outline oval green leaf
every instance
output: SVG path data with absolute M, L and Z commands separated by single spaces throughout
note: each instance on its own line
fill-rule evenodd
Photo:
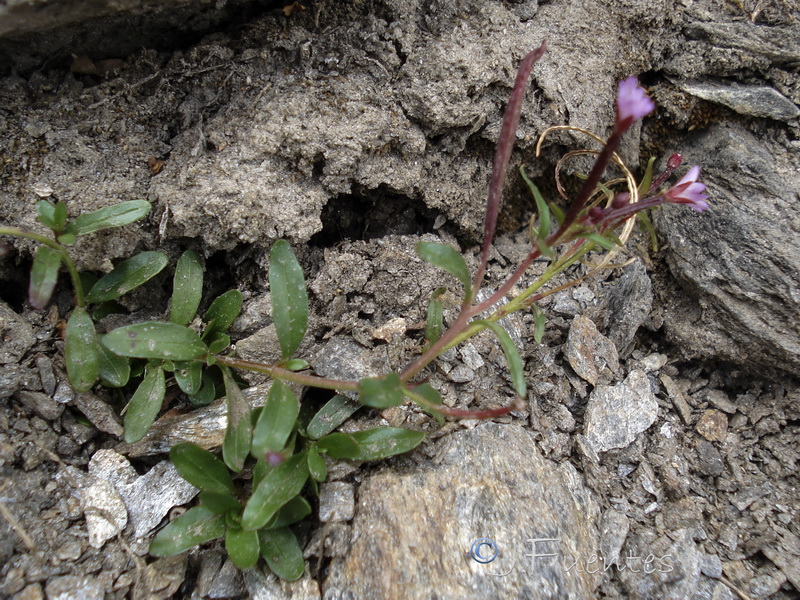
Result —
M 161 322 L 146 322 L 118 328 L 101 337 L 102 344 L 116 354 L 136 358 L 159 359 L 182 361 L 195 359 L 206 352 L 206 346 L 200 339 L 196 332 L 186 327 L 173 323 Z
M 303 576 L 305 565 L 302 550 L 294 534 L 288 527 L 276 529 L 259 531 L 260 551 L 270 569 L 280 578 L 287 581 L 293 581 Z
M 264 406 L 261 412 L 253 433 L 252 448 L 252 454 L 257 458 L 262 458 L 269 452 L 277 452 L 283 449 L 289 436 L 294 428 L 299 412 L 299 403 L 295 395 L 287 385 L 279 380 L 274 380 L 267 395 Z
M 308 478 L 307 456 L 302 452 L 286 460 L 267 474 L 254 490 L 245 508 L 242 518 L 242 527 L 246 529 L 259 529 L 265 525 L 280 508 L 300 493 Z
M 473 322 L 479 324 L 491 330 L 497 338 L 504 353 L 510 371 L 513 386 L 516 393 L 523 398 L 526 396 L 526 384 L 523 363 L 518 350 L 507 331 L 498 323 L 482 320 Z
M 376 460 L 408 452 L 417 446 L 424 439 L 425 433 L 402 428 L 386 427 L 380 427 L 350 434 L 359 446 L 359 452 L 352 460 L 365 461 Z
M 251 448 L 252 424 L 250 416 L 250 407 L 246 398 L 234 379 L 228 367 L 221 367 L 226 394 L 227 414 L 227 422 L 223 445 L 223 459 L 228 468 L 236 472 L 241 471 Z
M 176 555 L 202 543 L 221 537 L 225 534 L 225 516 L 213 514 L 207 507 L 197 506 L 190 509 L 159 532 L 151 543 L 149 551 L 151 555 L 158 557 L 164 557 Z
M 283 506 L 265 526 L 266 529 L 275 529 L 293 524 L 307 517 L 312 511 L 309 502 L 299 495 L 293 498 Z
M 203 280 L 203 266 L 199 255 L 190 249 L 182 254 L 177 263 L 173 279 L 173 290 L 170 309 L 170 321 L 182 325 L 189 325 L 197 312 L 202 298 Z
M 143 438 L 156 418 L 164 402 L 166 388 L 164 370 L 159 366 L 148 365 L 145 370 L 145 376 L 132 397 L 127 408 L 124 418 L 124 438 L 127 443 L 134 443 Z
M 201 490 L 234 496 L 236 491 L 233 481 L 225 464 L 216 456 L 210 452 L 192 443 L 178 443 L 169 450 L 170 458 L 181 476 L 188 482 Z
M 117 388 L 122 387 L 128 383 L 131 374 L 130 363 L 127 357 L 117 355 L 108 350 L 106 347 L 98 343 L 99 361 L 100 368 L 99 372 L 99 376 L 104 386 Z
M 235 566 L 241 569 L 247 569 L 254 566 L 258 560 L 260 553 L 260 547 L 258 533 L 257 531 L 249 531 L 233 527 L 228 527 L 226 531 L 225 542 L 225 547 L 231 560 Z
M 215 514 L 227 514 L 235 511 L 237 513 L 242 509 L 241 504 L 236 498 L 226 493 L 221 493 L 201 491 L 199 497 L 201 503 Z
M 164 269 L 168 262 L 168 258 L 165 253 L 154 251 L 147 251 L 134 256 L 118 264 L 112 271 L 101 278 L 89 291 L 86 298 L 87 302 L 94 303 L 104 302 L 118 298 L 128 292 L 145 283 Z
M 186 394 L 191 396 L 196 394 L 201 390 L 203 372 L 202 371 L 203 364 L 199 361 L 179 361 L 174 364 L 174 377 L 180 388 Z
M 78 216 L 73 223 L 69 225 L 65 231 L 76 236 L 81 236 L 101 230 L 123 226 L 144 218 L 151 211 L 151 204 L 143 200 L 134 200 L 120 203 Z
M 318 440 L 317 445 L 318 449 L 332 457 L 338 459 L 352 459 L 359 455 L 360 449 L 358 444 L 354 438 L 349 434 L 340 433 L 332 433 L 323 437 Z
M 290 358 L 300 345 L 307 329 L 308 321 L 308 299 L 305 280 L 302 269 L 293 252 L 289 243 L 284 240 L 278 240 L 272 247 L 270 254 L 269 280 L 272 315 L 280 345 L 283 359 Z
M 237 290 L 229 290 L 215 299 L 207 310 L 204 316 L 204 320 L 207 324 L 206 328 L 203 334 L 204 339 L 212 337 L 216 334 L 225 332 L 233 323 L 238 316 L 241 310 L 243 302 L 243 295 Z
M 47 246 L 41 246 L 37 248 L 31 271 L 28 294 L 28 303 L 35 309 L 39 310 L 45 307 L 51 298 L 58 280 L 61 263 L 61 254 L 56 250 Z
M 447 244 L 427 242 L 419 242 L 416 247 L 417 252 L 422 259 L 444 270 L 456 278 L 464 285 L 466 297 L 471 299 L 471 276 L 463 257 L 457 251 Z
M 316 413 L 309 423 L 306 429 L 306 433 L 307 437 L 313 440 L 319 439 L 335 430 L 351 416 L 363 405 L 342 395 L 336 394 Z
M 308 452 L 308 467 L 310 475 L 318 482 L 323 482 L 327 477 L 327 466 L 323 457 L 322 457 L 312 445 Z
M 424 335 L 427 340 L 432 343 L 440 338 L 443 328 L 443 308 L 442 295 L 446 292 L 446 288 L 442 287 L 433 292 L 429 301 L 427 309 L 426 326 Z
M 403 403 L 404 397 L 402 382 L 397 373 L 390 373 L 382 377 L 362 379 L 358 384 L 359 398 L 359 402 L 367 406 L 382 409 L 397 406 Z
M 73 388 L 79 392 L 84 392 L 90 389 L 99 376 L 100 366 L 99 349 L 93 321 L 84 308 L 76 307 L 68 320 L 65 335 L 65 361 L 69 380 Z

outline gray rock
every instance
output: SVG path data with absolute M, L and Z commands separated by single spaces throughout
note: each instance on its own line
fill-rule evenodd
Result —
M 49 600 L 72 600 L 79 598 L 86 600 L 103 600 L 105 597 L 103 586 L 97 578 L 91 575 L 77 576 L 79 575 L 66 575 L 58 577 L 54 577 L 48 580 L 45 587 L 45 591 Z
M 709 185 L 711 208 L 701 216 L 670 206 L 656 214 L 654 224 L 670 245 L 667 257 L 670 268 L 682 290 L 674 289 L 666 305 L 664 324 L 669 337 L 687 357 L 704 356 L 725 358 L 751 368 L 769 367 L 800 374 L 800 282 L 796 276 L 800 269 L 800 256 L 793 250 L 800 222 L 795 215 L 796 199 L 800 193 L 800 180 L 795 176 L 800 163 L 797 157 L 766 141 L 758 139 L 740 125 L 711 127 L 680 149 L 692 164 L 703 165 L 701 179 Z
M 75 406 L 98 430 L 120 437 L 123 433 L 123 428 L 119 417 L 110 405 L 91 392 L 84 392 L 82 393 L 77 393 L 71 398 Z
M 623 513 L 613 509 L 608 509 L 603 513 L 601 521 L 601 554 L 603 563 L 608 565 L 615 564 L 619 564 L 620 553 L 623 545 L 627 537 L 630 526 L 628 519 Z
M 598 331 L 596 325 L 589 319 L 580 315 L 574 318 L 570 326 L 564 353 L 570 365 L 579 376 L 593 385 L 600 383 L 608 383 L 614 374 L 618 372 L 620 367 L 618 354 L 615 345 Z
M 320 521 L 324 523 L 343 521 L 348 521 L 352 519 L 355 511 L 355 492 L 352 484 L 341 482 L 332 482 L 320 485 L 319 500 L 319 507 L 318 511 Z
M 64 410 L 64 405 L 55 401 L 48 395 L 43 393 L 24 390 L 19 390 L 14 397 L 45 420 L 52 421 L 58 418 Z
M 591 445 L 596 452 L 604 452 L 614 448 L 624 448 L 634 441 L 637 435 L 651 426 L 656 420 L 658 413 L 658 403 L 651 389 L 649 381 L 643 371 L 636 370 L 631 372 L 623 382 L 613 386 L 598 385 L 591 393 L 586 410 L 584 434 Z
M 438 464 L 422 464 L 406 472 L 390 469 L 371 475 L 360 485 L 351 550 L 345 557 L 333 559 L 323 589 L 324 597 L 416 598 L 429 596 L 432 589 L 441 600 L 464 598 L 464 590 L 477 597 L 530 598 L 592 597 L 599 581 L 595 575 L 573 567 L 597 555 L 597 504 L 570 463 L 554 464 L 542 458 L 532 435 L 518 426 L 484 423 L 471 430 L 449 435 L 439 453 Z M 474 543 L 481 538 L 491 538 L 498 549 L 496 559 L 484 565 L 470 556 L 489 558 L 495 552 L 491 544 L 475 549 Z
M 36 341 L 34 332 L 30 325 L 8 306 L 5 302 L 0 302 L 0 338 L 4 341 L 0 346 L 0 364 L 6 364 L 19 362 L 27 351 L 31 348 Z
M 642 262 L 638 260 L 623 269 L 622 275 L 610 288 L 608 294 L 608 302 L 609 314 L 607 324 L 608 337 L 615 345 L 621 356 L 627 356 L 633 348 L 634 337 L 638 329 L 645 323 L 651 312 L 653 302 L 652 283 Z
M 788 121 L 800 115 L 800 109 L 794 103 L 771 87 L 761 86 L 745 86 L 727 83 L 719 83 L 700 81 L 674 81 L 678 87 L 689 93 L 702 99 L 724 105 L 741 114 L 754 117 L 762 117 L 782 121 Z
M 341 337 L 331 338 L 312 362 L 315 372 L 322 377 L 344 380 L 359 380 L 366 377 L 375 377 L 388 371 L 387 356 L 385 346 L 380 346 L 374 349 L 365 348 L 349 338 Z M 358 395 L 354 392 L 344 391 L 343 395 L 355 399 Z

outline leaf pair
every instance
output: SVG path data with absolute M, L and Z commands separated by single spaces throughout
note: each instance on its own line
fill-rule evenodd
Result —
M 333 458 L 360 461 L 373 461 L 408 452 L 417 446 L 424 438 L 424 432 L 392 427 L 379 427 L 350 434 L 337 432 L 329 434 L 318 440 L 317 445 L 320 451 L 325 453 Z

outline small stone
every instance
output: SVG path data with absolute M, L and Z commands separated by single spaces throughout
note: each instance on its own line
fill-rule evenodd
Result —
M 612 375 L 619 371 L 619 359 L 616 348 L 610 340 L 599 333 L 594 323 L 589 319 L 579 315 L 573 319 L 568 335 L 564 353 L 570 365 L 581 378 L 594 385 L 600 382 L 610 381 Z
M 603 560 L 605 564 L 618 564 L 621 549 L 629 532 L 629 522 L 627 517 L 622 513 L 613 509 L 609 509 L 603 513 L 601 521 L 601 552 Z
M 344 521 L 348 521 L 353 518 L 355 509 L 355 498 L 354 487 L 350 484 L 342 482 L 333 482 L 320 485 L 319 506 L 319 520 L 324 523 Z
M 603 452 L 616 448 L 624 448 L 634 441 L 637 435 L 651 426 L 656 420 L 658 413 L 658 403 L 650 387 L 649 381 L 643 371 L 637 370 L 631 372 L 623 382 L 613 386 L 598 385 L 591 393 L 585 415 L 584 435 L 596 452 Z
M 48 395 L 43 393 L 24 390 L 21 390 L 14 395 L 14 398 L 33 411 L 42 418 L 49 421 L 53 421 L 59 417 L 64 409 L 64 405 L 56 402 Z
M 56 388 L 57 383 L 53 369 L 52 361 L 49 357 L 43 356 L 39 356 L 36 360 L 36 365 L 38 369 L 43 391 L 49 396 L 52 396 Z
M 74 404 L 98 430 L 116 436 L 121 437 L 123 433 L 123 428 L 119 421 L 119 417 L 110 405 L 93 394 L 89 392 L 75 394 Z
M 84 600 L 102 600 L 105 598 L 103 587 L 97 579 L 90 575 L 81 576 L 75 575 L 66 575 L 49 579 L 46 584 L 45 589 L 48 600 L 74 600 L 77 598 Z
M 800 109 L 790 100 L 774 89 L 768 86 L 742 85 L 731 83 L 676 81 L 677 85 L 688 93 L 708 101 L 724 105 L 741 114 L 754 117 L 762 117 L 782 121 L 788 121 L 800 115 Z
M 709 390 L 703 398 L 716 408 L 726 413 L 731 414 L 735 413 L 737 410 L 737 406 L 730 401 L 726 393 L 721 390 Z
M 485 365 L 484 361 L 472 343 L 468 342 L 460 346 L 460 354 L 463 361 L 466 366 L 475 371 Z
M 745 488 L 735 494 L 731 501 L 738 510 L 743 511 L 746 509 L 757 500 L 773 492 L 773 487 L 768 481 L 760 485 L 752 485 Z
M 714 409 L 710 409 L 705 411 L 696 424 L 696 429 L 706 440 L 720 442 L 724 441 L 727 434 L 728 422 L 727 418 L 724 413 Z
M 39 583 L 34 583 L 29 585 L 16 595 L 14 596 L 13 600 L 44 600 L 44 593 L 42 588 Z
M 397 317 L 392 319 L 380 327 L 372 330 L 371 334 L 374 339 L 380 339 L 390 344 L 396 336 L 404 335 L 407 330 L 407 320 L 401 317 Z
M 36 338 L 32 327 L 4 302 L 0 302 L 0 345 L 0 364 L 18 363 L 35 342 Z
M 719 579 L 723 573 L 721 560 L 718 555 L 706 554 L 701 554 L 700 567 L 702 573 L 707 576 L 715 579 Z
M 230 560 L 226 560 L 214 579 L 208 592 L 208 597 L 212 599 L 223 599 L 240 597 L 245 591 L 244 583 L 242 579 L 242 572 L 234 566 Z M 255 570 L 251 568 L 249 571 Z
M 465 383 L 473 380 L 475 377 L 474 371 L 465 365 L 456 365 L 448 374 L 448 378 L 455 383 Z
M 95 479 L 91 484 L 82 490 L 81 494 L 89 538 L 89 544 L 96 549 L 102 547 L 106 541 L 124 529 L 128 521 L 128 514 L 125 505 L 116 489 L 109 481 Z
M 698 465 L 701 471 L 704 475 L 716 477 L 720 475 L 724 469 L 724 463 L 722 457 L 714 445 L 704 439 L 699 439 L 696 444 L 696 448 L 698 456 Z
M 81 556 L 83 549 L 82 544 L 77 540 L 68 540 L 57 550 L 56 555 L 59 559 L 67 561 L 77 561 Z

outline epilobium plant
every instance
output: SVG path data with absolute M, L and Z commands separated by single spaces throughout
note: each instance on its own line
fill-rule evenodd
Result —
M 221 459 L 192 443 L 173 446 L 170 456 L 183 477 L 201 490 L 200 503 L 159 532 L 150 548 L 153 555 L 168 556 L 223 535 L 232 561 L 241 568 L 253 566 L 261 555 L 273 571 L 284 579 L 298 578 L 304 569 L 301 549 L 289 526 L 311 513 L 303 490 L 314 490 L 328 476 L 324 458 L 370 461 L 409 451 L 423 440 L 423 433 L 386 426 L 350 434 L 334 431 L 362 405 L 382 409 L 412 401 L 441 421 L 445 417 L 483 419 L 505 414 L 522 404 L 527 392 L 522 357 L 499 320 L 516 310 L 531 309 L 535 315 L 535 340 L 541 340 L 545 317 L 535 302 L 583 279 L 578 277 L 555 288 L 543 289 L 548 282 L 593 251 L 606 251 L 606 260 L 623 245 L 638 214 L 665 203 L 686 204 L 700 213 L 708 208 L 705 185 L 698 182 L 700 167 L 694 166 L 673 186 L 661 188 L 683 160 L 676 154 L 669 158 L 666 170 L 654 179 L 652 158 L 639 184 L 615 152 L 625 132 L 656 107 L 633 76 L 619 83 L 614 128 L 606 141 L 587 131 L 571 127 L 553 127 L 542 133 L 536 152 L 550 131 L 565 129 L 581 132 L 603 145 L 601 149 L 569 152 L 556 166 L 556 179 L 564 161 L 576 156 L 594 156 L 594 163 L 576 196 L 570 200 L 557 180 L 558 192 L 567 202 L 567 209 L 546 200 L 521 168 L 520 173 L 534 197 L 537 211 L 530 224 L 531 249 L 509 277 L 480 301 L 478 294 L 483 285 L 526 84 L 534 64 L 545 52 L 545 44 L 523 58 L 503 120 L 488 193 L 479 269 L 472 275 L 461 255 L 449 245 L 425 242 L 416 245 L 419 256 L 459 280 L 464 289 L 459 314 L 449 327 L 443 326 L 442 287 L 434 291 L 428 304 L 425 351 L 403 370 L 357 381 L 326 379 L 308 372 L 308 362 L 295 355 L 305 335 L 308 321 L 308 299 L 303 272 L 287 241 L 276 241 L 270 252 L 269 282 L 273 317 L 282 355 L 276 364 L 254 363 L 224 352 L 231 342 L 226 332 L 241 308 L 241 295 L 233 290 L 216 299 L 205 313 L 202 334 L 190 326 L 199 305 L 202 287 L 202 269 L 198 255 L 187 251 L 177 263 L 169 322 L 141 323 L 118 328 L 98 338 L 85 307 L 88 302 L 107 303 L 162 270 L 167 258 L 159 253 L 144 253 L 120 264 L 83 295 L 80 280 L 62 244 L 65 236 L 96 229 L 65 226 L 65 209 L 51 205 L 40 207 L 40 217 L 61 242 L 3 227 L 0 233 L 30 237 L 46 245 L 47 250 L 36 257 L 32 279 L 32 304 L 41 306 L 49 297 L 59 265 L 64 262 L 72 277 L 78 303 L 67 330 L 67 363 L 69 378 L 77 389 L 88 389 L 99 377 L 104 384 L 124 385 L 130 375 L 129 360 L 146 362 L 143 381 L 133 395 L 125 421 L 125 440 L 140 440 L 158 413 L 164 398 L 165 372 L 172 372 L 179 387 L 198 405 L 211 400 L 220 377 L 225 391 L 228 419 Z M 478 412 L 444 406 L 439 392 L 423 379 L 423 371 L 444 352 L 486 329 L 496 336 L 507 361 L 514 398 L 508 405 Z M 358 403 L 336 394 L 313 418 L 304 417 L 289 383 L 358 394 Z M 274 379 L 263 406 L 253 412 L 233 377 L 233 368 L 264 373 Z M 514 298 L 506 298 L 536 259 L 546 257 L 549 263 L 543 274 Z M 603 182 L 604 173 L 612 161 L 625 176 Z M 242 483 L 234 476 L 247 468 L 253 479 Z

